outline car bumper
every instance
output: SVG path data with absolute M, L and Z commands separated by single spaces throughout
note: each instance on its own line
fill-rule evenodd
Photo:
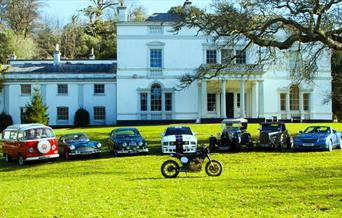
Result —
M 298 144 L 300 143 L 295 143 L 293 147 L 293 149 L 298 150 L 326 150 L 328 149 L 328 145 L 324 144 L 326 143 L 318 144 L 313 144 L 315 143 L 307 144 L 302 143 Z
M 101 150 L 95 150 L 91 151 L 81 151 L 69 152 L 68 154 L 71 156 L 79 156 L 77 155 L 83 156 L 96 154 L 100 154 L 101 152 Z
M 53 155 L 49 155 L 34 157 L 29 157 L 24 160 L 25 161 L 32 161 L 43 160 L 57 158 L 59 157 L 59 154 L 51 154 Z
M 165 154 L 169 154 L 176 153 L 176 146 L 163 146 L 161 150 L 161 152 Z M 183 153 L 193 153 L 197 152 L 197 146 L 195 147 L 188 146 L 184 146 L 183 149 Z
M 147 148 L 143 149 L 131 150 L 116 150 L 116 153 L 119 154 L 131 154 L 144 153 L 148 153 L 149 151 L 149 149 Z

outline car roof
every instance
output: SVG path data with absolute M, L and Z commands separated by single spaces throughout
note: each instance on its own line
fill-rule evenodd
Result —
M 4 130 L 20 130 L 24 131 L 29 129 L 40 128 L 47 128 L 51 129 L 51 127 L 45 126 L 47 125 L 36 123 L 32 123 L 34 124 L 18 124 L 9 126 Z
M 329 128 L 333 128 L 329 126 L 325 126 L 321 125 L 323 126 L 317 125 L 313 125 L 315 126 L 309 126 L 305 128 L 316 127 L 320 127 Z
M 125 128 L 118 128 L 114 129 L 114 131 L 121 130 L 125 130 L 123 131 L 127 130 L 125 131 L 132 130 L 137 130 L 138 132 L 138 129 L 136 128 L 128 127 L 130 128 L 123 127 Z
M 221 122 L 224 123 L 248 123 L 248 120 L 243 118 L 239 118 L 241 119 L 225 119 Z
M 191 128 L 188 126 L 170 126 L 166 128 L 172 128 L 176 129 L 183 128 Z
M 276 122 L 262 122 L 261 125 L 274 124 L 286 124 L 283 122 L 278 122 L 280 121 Z

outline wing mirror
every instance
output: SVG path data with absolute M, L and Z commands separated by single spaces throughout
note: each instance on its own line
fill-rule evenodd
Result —
M 302 130 L 298 132 L 301 134 L 304 132 Z
M 164 137 L 165 134 L 164 133 L 160 133 L 161 137 Z
M 199 134 L 197 132 L 193 132 L 194 137 L 195 136 Z

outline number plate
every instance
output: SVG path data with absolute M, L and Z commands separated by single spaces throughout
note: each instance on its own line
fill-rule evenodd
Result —
M 303 143 L 303 146 L 306 147 L 311 147 L 315 145 L 312 143 Z

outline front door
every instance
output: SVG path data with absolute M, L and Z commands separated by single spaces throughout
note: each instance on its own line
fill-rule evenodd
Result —
M 234 118 L 234 93 L 226 93 L 226 112 L 227 118 Z

